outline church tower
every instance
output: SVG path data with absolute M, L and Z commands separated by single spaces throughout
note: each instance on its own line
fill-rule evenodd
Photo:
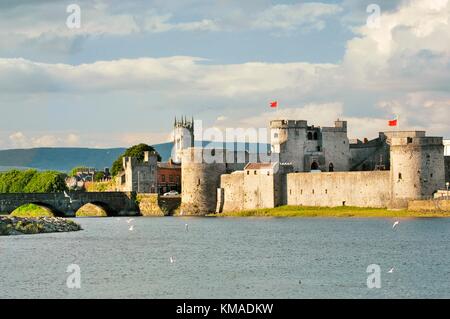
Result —
M 191 121 L 187 120 L 186 117 L 182 117 L 179 122 L 175 117 L 174 125 L 173 138 L 172 161 L 176 164 L 181 164 L 182 153 L 184 149 L 194 146 L 194 120 L 192 117 Z

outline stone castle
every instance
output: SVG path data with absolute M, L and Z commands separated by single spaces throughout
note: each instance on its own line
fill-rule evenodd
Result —
M 182 197 L 181 212 L 186 215 L 198 215 L 259 208 L 271 208 L 282 205 L 327 206 L 346 206 L 404 208 L 410 200 L 430 198 L 439 190 L 445 189 L 445 182 L 449 180 L 450 156 L 444 156 L 443 137 L 429 137 L 422 131 L 400 131 L 379 133 L 378 138 L 371 140 L 349 140 L 347 134 L 347 121 L 337 120 L 333 127 L 321 127 L 309 126 L 305 120 L 274 120 L 270 122 L 271 146 L 271 153 L 276 156 L 276 161 L 265 162 L 261 160 L 251 161 L 249 152 L 238 152 L 234 150 L 194 147 L 193 124 L 185 122 L 175 127 L 175 159 L 182 164 Z M 176 130 L 183 127 L 188 130 Z M 233 161 L 238 158 L 244 161 Z

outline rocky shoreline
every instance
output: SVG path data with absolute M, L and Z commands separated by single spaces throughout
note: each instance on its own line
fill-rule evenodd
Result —
M 0 236 L 14 235 L 33 234 L 43 233 L 64 232 L 77 231 L 82 230 L 80 225 L 71 220 L 57 217 L 44 217 L 26 218 L 20 217 L 0 216 Z

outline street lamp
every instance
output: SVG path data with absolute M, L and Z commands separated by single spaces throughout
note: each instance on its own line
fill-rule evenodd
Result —
M 446 197 L 448 201 L 449 195 L 449 190 L 450 182 L 446 182 L 447 195 L 446 193 L 447 196 Z

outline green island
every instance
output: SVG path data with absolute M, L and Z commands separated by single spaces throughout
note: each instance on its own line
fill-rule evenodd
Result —
M 391 210 L 383 208 L 365 208 L 345 206 L 335 207 L 320 207 L 298 206 L 282 206 L 274 208 L 265 208 L 215 214 L 207 215 L 213 217 L 320 217 L 353 217 L 368 218 L 372 217 L 385 218 L 413 218 L 446 217 L 450 217 L 450 211 L 435 212 L 415 211 L 410 211 L 405 209 L 401 210 Z
M 0 216 L 0 236 L 33 234 L 77 231 L 82 230 L 81 226 L 72 220 L 58 217 L 26 217 L 4 216 Z

